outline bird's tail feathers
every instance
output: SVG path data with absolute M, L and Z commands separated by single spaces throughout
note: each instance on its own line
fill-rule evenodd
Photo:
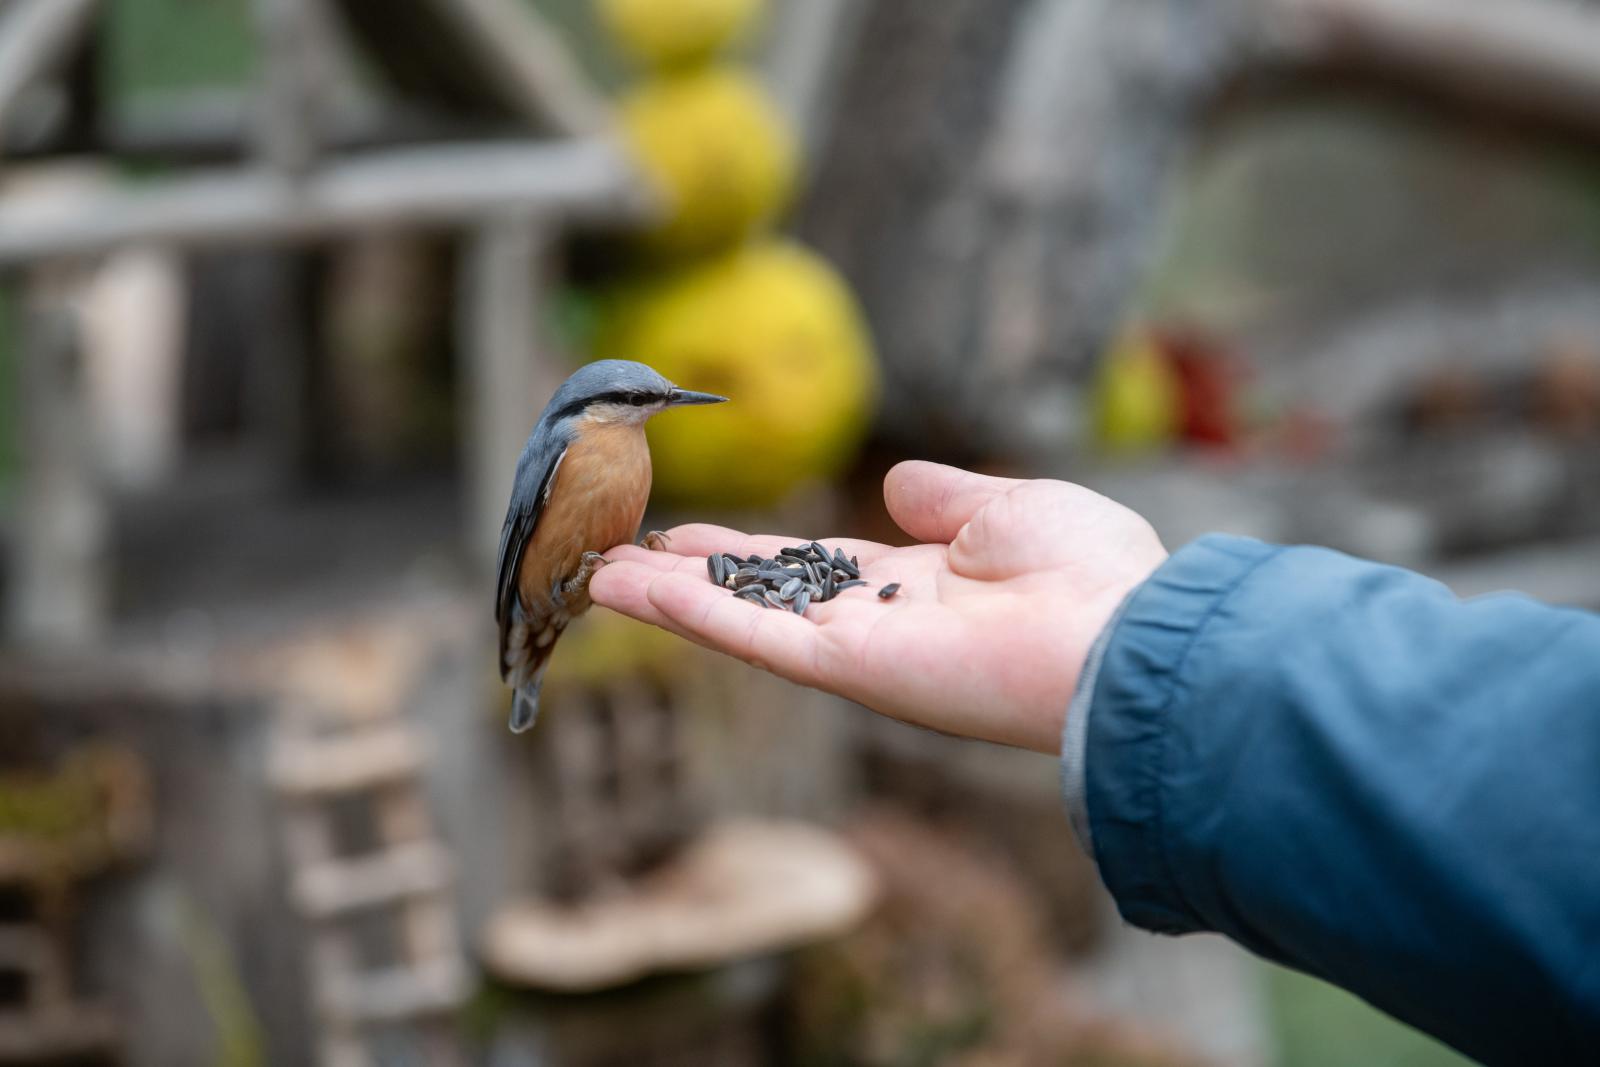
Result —
M 514 691 L 509 723 L 511 732 L 520 734 L 532 728 L 537 720 L 544 671 L 542 667 L 531 680 L 517 687 Z

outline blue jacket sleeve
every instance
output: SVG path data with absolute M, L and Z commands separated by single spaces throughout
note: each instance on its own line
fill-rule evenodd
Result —
M 1126 602 L 1099 650 L 1083 744 L 1084 799 L 1096 862 L 1125 919 L 1158 932 L 1218 931 L 1268 958 L 1324 978 L 1488 1063 L 1600 1063 L 1600 617 L 1507 595 L 1463 601 L 1423 576 L 1313 548 L 1284 548 L 1213 535 L 1180 550 Z

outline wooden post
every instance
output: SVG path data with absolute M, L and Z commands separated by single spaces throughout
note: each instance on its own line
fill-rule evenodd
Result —
M 463 256 L 458 304 L 462 383 L 462 445 L 467 487 L 467 545 L 472 557 L 492 569 L 518 455 L 546 400 L 565 376 L 563 361 L 557 359 L 540 326 L 554 231 L 545 219 L 522 215 L 492 217 L 468 235 Z
M 107 548 L 108 510 L 94 470 L 89 414 L 83 380 L 79 322 L 71 301 L 76 281 L 68 268 L 40 268 L 25 281 L 19 382 L 24 471 L 12 597 L 8 609 L 10 629 L 22 641 L 57 644 L 86 644 L 101 632 L 109 609 Z
M 854 40 L 867 6 L 846 0 L 792 0 L 777 6 L 768 46 L 762 63 L 766 83 L 801 143 L 802 157 L 810 160 L 826 136 L 826 127 L 834 106 L 840 67 Z
M 264 56 L 262 84 L 259 89 L 256 137 L 258 153 L 268 165 L 291 178 L 305 177 L 313 167 L 320 152 L 325 118 L 335 87 L 335 70 L 325 26 L 314 0 L 256 0 L 256 19 Z

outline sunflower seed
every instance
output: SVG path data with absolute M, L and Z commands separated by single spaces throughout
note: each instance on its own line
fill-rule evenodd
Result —
M 841 592 L 847 589 L 859 586 L 865 586 L 868 584 L 865 580 L 857 578 L 838 583 L 835 587 L 836 592 Z
M 798 577 L 791 578 L 782 585 L 778 592 L 779 597 L 786 601 L 792 600 L 800 591 L 804 584 L 802 578 Z
M 769 589 L 764 592 L 764 600 L 770 607 L 782 609 L 787 607 L 786 603 L 777 593 Z
M 707 557 L 707 568 L 710 579 L 715 585 L 722 585 L 725 577 L 725 565 L 720 555 L 713 554 Z
M 792 608 L 797 615 L 803 615 L 810 603 L 812 598 L 812 594 L 809 588 L 800 591 L 793 601 Z
M 887 600 L 894 596 L 901 588 L 900 583 L 889 583 L 880 589 L 877 595 L 880 599 Z
M 765 595 L 767 591 L 764 587 L 757 585 L 748 585 L 735 591 L 735 596 L 754 601 L 764 601 Z

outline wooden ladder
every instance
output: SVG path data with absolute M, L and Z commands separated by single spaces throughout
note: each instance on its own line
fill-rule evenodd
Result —
M 311 969 L 317 1013 L 322 1024 L 321 1055 L 325 1067 L 359 1067 L 376 1062 L 373 1045 L 386 1032 L 404 1031 L 408 1043 L 424 1045 L 423 1061 L 431 1064 L 461 1061 L 449 1015 L 470 995 L 472 983 L 462 950 L 453 907 L 454 869 L 450 854 L 435 836 L 422 782 L 423 754 L 413 729 L 394 717 L 345 723 L 330 731 L 313 732 L 301 718 L 285 715 L 269 772 L 284 807 L 284 840 L 290 871 L 292 903 L 311 928 Z M 364 808 L 373 845 L 353 853 L 341 839 L 339 814 L 352 808 Z M 362 932 L 370 934 L 376 925 L 395 960 L 375 964 L 363 958 Z

